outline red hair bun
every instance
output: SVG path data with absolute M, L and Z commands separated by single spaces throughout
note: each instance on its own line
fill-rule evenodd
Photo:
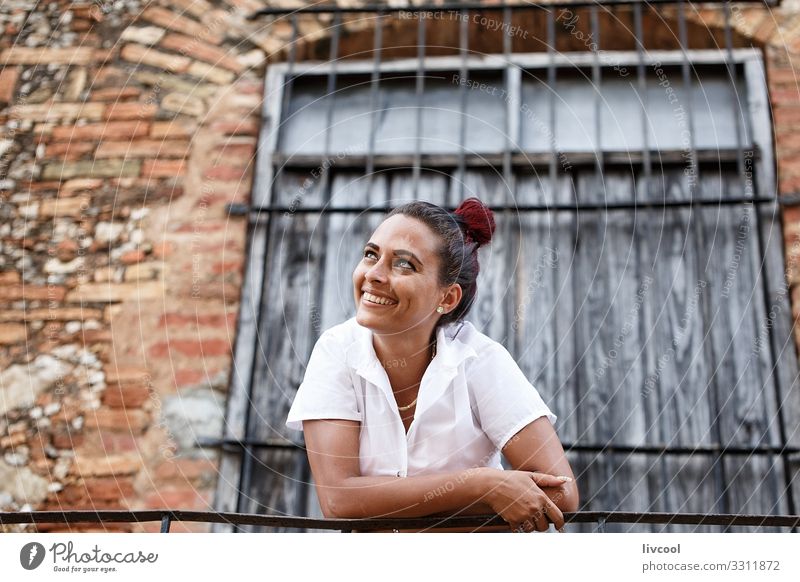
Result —
M 492 210 L 477 198 L 472 197 L 463 201 L 454 212 L 462 217 L 466 225 L 466 233 L 467 237 L 482 246 L 490 242 L 496 226 Z

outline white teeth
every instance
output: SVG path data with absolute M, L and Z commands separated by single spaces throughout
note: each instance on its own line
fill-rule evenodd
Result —
M 382 298 L 381 298 L 366 292 L 364 292 L 364 297 L 367 301 L 383 305 L 390 304 L 394 304 L 397 302 Z

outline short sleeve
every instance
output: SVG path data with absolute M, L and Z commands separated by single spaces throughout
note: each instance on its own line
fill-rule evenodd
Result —
M 286 426 L 294 430 L 302 430 L 302 420 L 325 419 L 324 418 L 363 421 L 362 414 L 359 409 L 355 389 L 345 360 L 344 347 L 338 344 L 337 338 L 323 334 L 317 341 L 312 351 L 303 380 L 299 387 L 287 417 Z
M 544 402 L 538 392 L 525 376 L 514 359 L 504 346 L 496 343 L 481 354 L 467 371 L 471 400 L 482 429 L 497 448 L 502 449 L 512 436 L 537 418 L 545 416 L 555 425 L 557 418 Z

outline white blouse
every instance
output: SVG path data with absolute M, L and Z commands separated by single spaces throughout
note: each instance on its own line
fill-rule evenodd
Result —
M 289 412 L 286 427 L 302 431 L 302 421 L 313 419 L 342 419 L 360 421 L 360 467 L 362 475 L 410 476 L 485 466 L 501 469 L 500 450 L 514 434 L 539 417 L 547 416 L 553 425 L 557 418 L 550 410 L 504 346 L 480 332 L 468 320 L 441 326 L 437 331 L 437 352 L 424 374 L 420 385 L 414 418 L 406 435 L 386 371 L 377 358 L 372 342 L 372 331 L 358 324 L 354 317 L 325 331 L 314 346 L 304 377 Z

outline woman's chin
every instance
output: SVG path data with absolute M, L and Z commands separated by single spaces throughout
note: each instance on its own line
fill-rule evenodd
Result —
M 388 318 L 379 313 L 375 313 L 367 308 L 359 306 L 355 314 L 356 322 L 360 325 L 375 330 L 375 331 L 386 328 L 386 326 L 392 323 L 391 318 Z

